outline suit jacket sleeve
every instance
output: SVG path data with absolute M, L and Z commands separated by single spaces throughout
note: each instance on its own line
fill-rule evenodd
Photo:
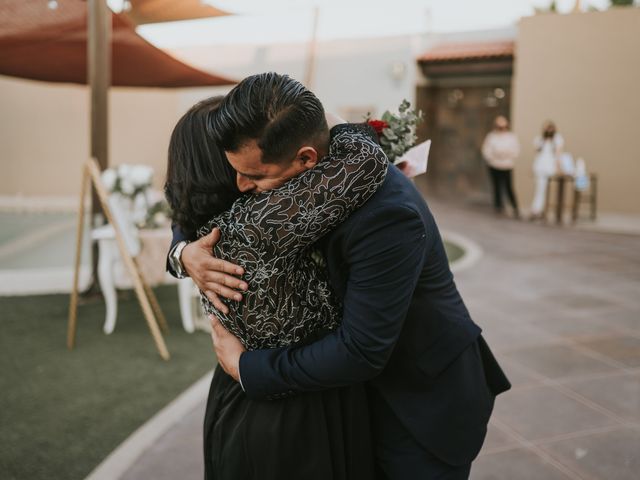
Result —
M 354 226 L 347 241 L 345 255 L 349 260 L 349 276 L 344 299 L 343 321 L 337 329 L 318 341 L 305 346 L 249 351 L 242 354 L 240 361 L 240 374 L 244 390 L 250 398 L 272 398 L 301 391 L 320 390 L 367 380 L 379 374 L 385 366 L 399 337 L 426 254 L 427 240 L 424 223 L 413 209 L 402 206 L 390 206 L 369 212 Z
M 186 237 L 177 224 L 173 223 L 172 226 L 172 230 L 173 236 L 171 244 L 167 254 L 166 265 L 166 270 L 173 276 L 177 278 L 176 274 L 171 267 L 169 260 L 169 254 L 173 249 L 178 242 L 188 239 Z

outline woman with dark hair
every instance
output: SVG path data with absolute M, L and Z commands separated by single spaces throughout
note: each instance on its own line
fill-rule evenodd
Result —
M 166 187 L 166 196 L 174 212 L 174 221 L 192 238 L 205 235 L 218 227 L 223 235 L 214 250 L 217 258 L 239 260 L 248 271 L 245 277 L 250 287 L 241 303 L 227 302 L 228 314 L 217 310 L 203 293 L 202 300 L 205 311 L 218 317 L 224 326 L 238 337 L 247 349 L 274 348 L 307 343 L 336 327 L 341 318 L 341 304 L 331 290 L 326 272 L 312 245 L 366 202 L 383 182 L 387 169 L 386 157 L 369 132 L 348 124 L 334 127 L 328 154 L 323 159 L 303 166 L 300 173 L 278 188 L 242 196 L 236 184 L 237 179 L 224 154 L 206 132 L 207 116 L 214 115 L 218 99 L 210 99 L 193 106 L 177 124 L 171 137 Z M 204 437 L 205 477 L 218 479 L 369 479 L 374 477 L 368 412 L 364 386 L 359 384 L 268 401 L 247 399 L 241 385 L 218 367 L 214 373 L 205 416 Z
M 236 184 L 236 173 L 226 159 L 224 152 L 210 136 L 205 135 L 208 115 L 217 109 L 223 97 L 217 96 L 202 101 L 192 107 L 178 122 L 174 128 L 169 144 L 167 177 L 165 187 L 165 195 L 173 211 L 173 220 L 182 230 L 188 238 L 195 239 L 197 230 L 215 215 L 219 214 L 228 209 L 241 194 Z

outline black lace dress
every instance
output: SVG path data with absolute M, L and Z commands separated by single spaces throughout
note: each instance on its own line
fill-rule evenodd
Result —
M 202 294 L 204 310 L 216 315 L 224 326 L 238 337 L 247 349 L 275 348 L 307 342 L 338 325 L 341 317 L 341 304 L 331 291 L 322 260 L 314 249 L 314 243 L 344 220 L 371 197 L 385 179 L 388 159 L 363 127 L 345 124 L 333 128 L 329 154 L 314 168 L 292 179 L 279 189 L 242 197 L 226 212 L 216 217 L 198 232 L 203 236 L 216 227 L 221 229 L 222 237 L 215 250 L 216 256 L 242 264 L 250 289 L 241 303 L 228 302 L 229 314 L 220 313 Z M 237 382 L 217 368 L 210 388 L 204 428 L 205 478 L 218 480 L 261 479 L 319 479 L 326 480 L 369 479 L 373 477 L 373 461 L 369 431 L 369 418 L 363 384 L 317 392 L 303 393 L 279 400 L 249 400 Z

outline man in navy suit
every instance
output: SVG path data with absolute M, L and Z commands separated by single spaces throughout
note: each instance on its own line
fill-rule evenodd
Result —
M 471 319 L 454 282 L 437 225 L 422 196 L 397 168 L 390 164 L 386 180 L 370 200 L 320 242 L 334 291 L 343 300 L 343 320 L 339 327 L 307 345 L 246 352 L 237 339 L 213 319 L 213 335 L 217 357 L 223 369 L 241 383 L 248 397 L 258 399 L 277 399 L 305 391 L 313 391 L 367 381 L 379 477 L 391 479 L 466 479 L 483 442 L 496 395 L 511 387 L 481 335 L 481 330 Z M 224 101 L 211 120 L 212 131 L 238 173 L 237 183 L 242 192 L 262 191 L 287 178 L 269 178 L 268 172 L 263 175 L 242 175 L 245 171 L 265 172 L 260 150 L 261 132 L 252 131 L 250 111 L 260 102 L 244 80 Z M 240 268 L 211 257 L 216 234 L 187 244 L 178 229 L 174 229 L 174 241 L 169 257 L 170 271 L 191 275 L 197 285 L 210 296 L 218 308 L 225 308 L 218 296 L 237 300 L 247 285 L 235 276 Z M 273 81 L 275 73 L 252 77 L 252 83 Z M 273 116 L 283 109 L 274 92 Z

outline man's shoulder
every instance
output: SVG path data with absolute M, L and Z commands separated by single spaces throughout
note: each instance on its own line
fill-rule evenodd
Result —
M 358 212 L 366 214 L 382 209 L 408 208 L 414 210 L 419 213 L 426 208 L 426 202 L 413 183 L 408 179 L 394 166 L 390 166 L 387 173 L 385 180 L 381 186 L 368 202 L 363 205 Z
M 387 221 L 397 217 L 397 212 L 405 212 L 423 221 L 429 216 L 428 209 L 425 201 L 412 182 L 405 177 L 396 167 L 390 166 L 385 180 L 374 195 L 361 207 L 356 211 L 340 226 L 340 230 L 349 230 L 361 228 L 364 223 Z

